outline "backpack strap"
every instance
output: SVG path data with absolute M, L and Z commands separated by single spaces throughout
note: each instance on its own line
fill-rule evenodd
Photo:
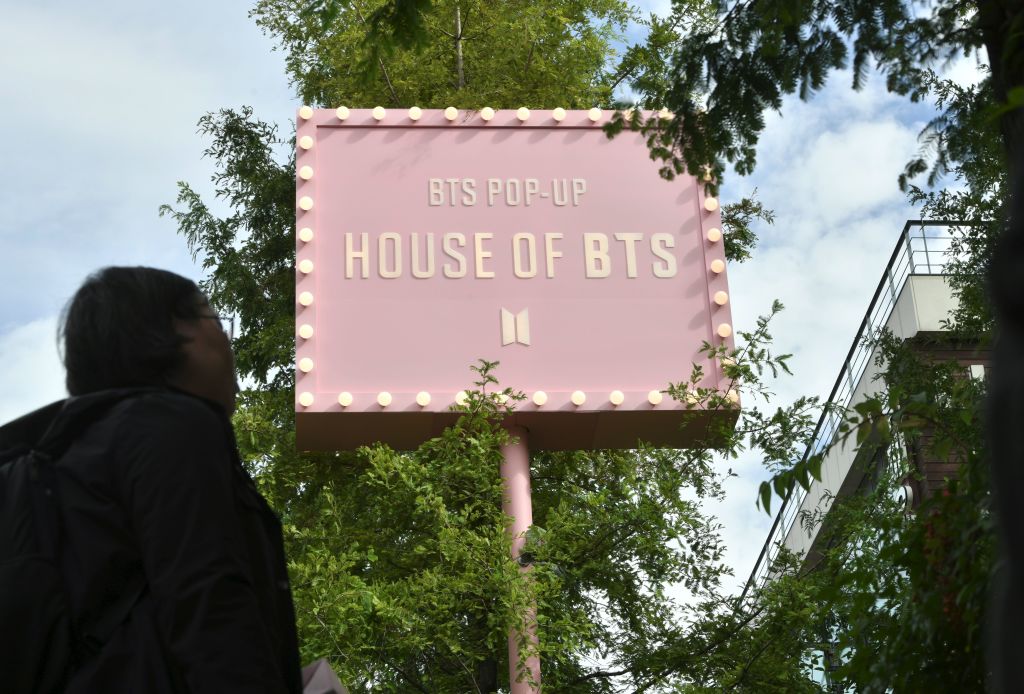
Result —
M 39 536 L 40 551 L 45 555 L 57 561 L 61 544 L 61 525 L 56 504 L 56 482 L 52 457 L 44 451 L 30 450 L 28 454 L 30 462 L 30 471 L 33 519 Z
M 105 605 L 98 617 L 89 623 L 79 623 L 78 628 L 78 639 L 82 649 L 81 656 L 82 661 L 98 654 L 114 633 L 127 619 L 148 588 L 148 583 L 143 574 L 138 574 L 114 601 Z

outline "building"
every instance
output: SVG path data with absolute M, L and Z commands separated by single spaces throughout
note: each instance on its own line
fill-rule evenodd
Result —
M 771 579 L 776 558 L 783 547 L 800 557 L 804 567 L 812 566 L 821 550 L 820 523 L 808 528 L 799 521 L 804 512 L 827 514 L 833 499 L 853 494 L 871 483 L 871 472 L 881 462 L 863 459 L 872 454 L 867 446 L 859 450 L 852 436 L 845 443 L 837 438 L 844 413 L 885 387 L 879 377 L 881 369 L 875 364 L 876 350 L 865 339 L 885 328 L 926 356 L 942 361 L 955 360 L 964 366 L 965 374 L 978 378 L 983 377 L 988 363 L 988 348 L 958 343 L 945 324 L 957 303 L 944 272 L 952 240 L 947 222 L 908 220 L 879 282 L 828 399 L 829 405 L 821 415 L 805 457 L 825 451 L 820 481 L 813 479 L 807 491 L 797 485 L 779 510 L 743 592 L 742 601 L 752 589 Z M 907 458 L 920 474 L 908 477 L 902 491 L 909 510 L 942 486 L 946 479 L 956 475 L 957 461 L 935 459 L 927 452 L 927 435 L 907 453 Z

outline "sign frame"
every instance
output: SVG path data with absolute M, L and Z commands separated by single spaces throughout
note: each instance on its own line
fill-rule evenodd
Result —
M 438 386 L 436 378 L 403 385 L 340 387 L 323 362 L 345 361 L 345 349 L 374 331 L 375 325 L 354 321 L 342 341 L 336 335 L 329 350 L 323 337 L 343 302 L 356 314 L 365 294 L 386 281 L 372 273 L 360 285 L 358 274 L 374 264 L 368 250 L 357 243 L 337 210 L 358 207 L 359 199 L 344 198 L 341 186 L 328 175 L 348 176 L 337 164 L 339 152 L 362 151 L 360 142 L 372 142 L 382 161 L 404 161 L 390 153 L 407 154 L 425 132 L 437 137 L 486 135 L 496 142 L 519 137 L 524 148 L 548 138 L 560 138 L 570 152 L 574 142 L 600 143 L 608 140 L 602 129 L 612 114 L 607 111 L 448 110 L 404 109 L 303 109 L 298 112 L 296 142 L 296 447 L 307 450 L 344 450 L 380 441 L 399 449 L 413 449 L 454 422 L 460 413 L 452 411 L 474 379 L 469 367 L 479 359 L 503 361 L 503 354 L 526 353 L 543 339 L 530 312 L 509 301 L 497 300 L 493 308 L 494 349 L 486 353 L 463 355 L 463 380 Z M 644 186 L 674 186 L 688 227 L 679 229 L 679 272 L 700 289 L 688 307 L 691 332 L 702 339 L 664 346 L 664 325 L 655 330 L 651 350 L 678 350 L 678 370 L 667 369 L 661 379 L 616 383 L 614 365 L 594 364 L 594 382 L 542 388 L 543 384 L 503 378 L 501 365 L 495 372 L 502 385 L 523 391 L 528 399 L 517 404 L 507 423 L 529 430 L 531 450 L 568 450 L 637 447 L 639 442 L 674 448 L 713 446 L 738 415 L 738 408 L 709 409 L 677 402 L 662 393 L 669 383 L 687 380 L 695 363 L 705 371 L 700 386 L 720 391 L 739 403 L 721 364 L 699 354 L 701 341 L 734 350 L 719 203 L 696 178 L 683 175 L 670 182 L 653 179 Z M 613 139 L 628 141 L 656 177 L 658 165 L 650 160 L 643 135 L 626 130 Z M 433 180 L 423 180 L 421 206 L 428 208 L 439 190 Z M 496 285 L 477 277 L 441 278 L 439 268 L 433 282 Z M 345 263 L 339 260 L 337 238 L 329 254 L 326 237 L 346 232 Z M 440 186 L 445 206 L 462 193 L 461 184 L 444 183 Z M 386 165 L 353 175 L 389 181 Z M 477 271 L 488 266 L 493 277 L 497 258 L 489 251 L 482 266 L 477 246 Z M 651 233 L 649 243 L 655 267 L 665 268 Z M 587 273 L 596 272 L 598 261 L 586 250 Z M 348 284 L 337 284 L 336 275 L 351 271 Z M 350 135 L 350 144 L 338 145 L 338 136 Z M 644 354 L 629 354 L 624 359 L 644 360 Z M 359 188 L 359 178 L 349 177 L 349 185 Z M 398 247 L 385 245 L 376 229 L 380 249 Z M 575 178 L 565 191 L 580 187 Z M 482 178 L 476 194 L 485 195 Z M 417 339 L 430 342 L 418 328 Z M 449 148 L 444 156 L 460 156 Z M 403 197 L 395 205 L 411 204 Z M 467 151 L 478 157 L 479 147 Z

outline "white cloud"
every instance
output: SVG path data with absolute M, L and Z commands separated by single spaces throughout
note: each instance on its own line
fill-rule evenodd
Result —
M 125 32 L 116 25 L 24 3 L 5 10 L 5 21 L 0 31 L 0 59 L 19 68 L 5 75 L 5 88 L 12 97 L 13 115 L 31 119 L 34 145 L 48 145 L 52 138 L 88 147 L 101 135 L 117 146 L 108 153 L 120 159 L 126 147 L 165 148 L 171 143 L 153 134 L 152 115 L 195 120 L 195 114 L 188 112 L 193 99 L 180 99 L 181 93 L 209 92 L 213 86 L 210 77 L 160 53 L 160 46 L 146 43 L 147 36 Z M 59 100 L 41 99 L 40 84 L 59 92 Z
M 642 0 L 634 4 L 644 16 L 653 13 L 661 17 L 666 17 L 670 15 L 672 10 L 672 0 Z
M 813 233 L 842 233 L 837 226 L 853 217 L 865 217 L 876 213 L 884 204 L 900 204 L 903 197 L 895 184 L 895 175 L 914 154 L 916 133 L 892 119 L 867 122 L 847 122 L 839 129 L 826 131 L 809 137 L 804 150 L 787 161 L 778 176 L 773 176 L 770 185 L 774 187 L 780 184 L 783 190 L 764 190 L 777 200 L 789 196 L 790 209 L 799 215 L 800 222 L 813 222 L 821 227 L 815 230 L 804 227 L 803 231 Z M 799 195 L 786 196 L 787 191 L 802 191 Z
M 738 330 L 752 330 L 757 316 L 768 312 L 772 299 L 780 299 L 787 309 L 772 323 L 773 353 L 792 353 L 793 378 L 784 375 L 769 384 L 775 395 L 769 403 L 744 401 L 770 412 L 801 395 L 828 397 L 904 223 L 916 215 L 898 189 L 897 176 L 917 148 L 916 135 L 932 112 L 927 105 L 914 105 L 885 91 L 883 81 L 873 74 L 861 92 L 850 89 L 849 72 L 834 74 L 828 87 L 807 102 L 791 96 L 785 100 L 781 114 L 770 114 L 758 147 L 758 168 L 750 178 L 727 177 L 722 188 L 723 203 L 736 200 L 758 188 L 758 198 L 777 214 L 774 226 L 759 225 L 760 245 L 749 262 L 728 267 L 733 323 Z M 735 570 L 734 584 L 738 590 L 748 577 L 774 519 L 755 508 L 758 484 L 769 476 L 755 456 L 747 454 L 730 463 L 740 477 L 728 481 L 726 501 L 709 509 L 722 519 L 727 561 Z
M 953 81 L 962 86 L 969 86 L 978 83 L 987 73 L 986 69 L 988 61 L 983 51 L 970 56 L 960 56 L 941 68 L 939 72 L 940 76 Z
M 0 424 L 67 396 L 64 384 L 64 370 L 59 358 L 56 345 L 57 320 L 55 315 L 11 328 L 0 334 L 0 353 L 3 365 L 0 371 Z
M 8 66 L 0 80 L 5 106 L 0 112 L 0 130 L 12 134 L 0 141 L 0 264 L 6 284 L 0 295 L 0 324 L 24 322 L 57 312 L 87 273 L 110 264 L 157 265 L 196 279 L 202 275 L 170 220 L 157 218 L 157 206 L 175 200 L 177 180 L 188 180 L 212 203 L 211 162 L 200 155 L 207 143 L 196 132 L 195 123 L 206 111 L 251 104 L 259 117 L 288 126 L 294 105 L 283 69 L 283 58 L 246 15 L 247 7 L 241 3 L 205 3 L 195 0 L 144 6 L 127 0 L 109 0 L 92 3 L 58 1 L 7 6 L 0 27 L 0 64 Z

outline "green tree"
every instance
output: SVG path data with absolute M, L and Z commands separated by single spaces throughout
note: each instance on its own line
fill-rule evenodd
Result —
M 242 330 L 235 343 L 239 373 L 254 386 L 245 392 L 235 422 L 244 461 L 284 521 L 305 660 L 327 654 L 355 691 L 495 691 L 507 685 L 506 637 L 533 601 L 537 604 L 544 681 L 550 691 L 611 692 L 622 682 L 664 681 L 666 674 L 654 668 L 663 646 L 686 635 L 682 614 L 665 588 L 676 583 L 703 600 L 711 600 L 724 570 L 716 523 L 700 511 L 699 500 L 722 494 L 712 451 L 606 451 L 535 455 L 533 463 L 535 525 L 526 539 L 534 568 L 524 576 L 511 560 L 500 500 L 499 448 L 509 437 L 499 424 L 506 407 L 494 394 L 501 367 L 479 365 L 471 398 L 458 425 L 408 455 L 378 445 L 350 453 L 297 454 L 293 426 L 294 167 L 288 150 L 294 142 L 244 108 L 205 115 L 199 122 L 215 172 L 216 194 L 230 210 L 219 218 L 189 185 L 181 182 L 176 206 L 163 206 L 209 274 L 204 286 L 217 310 L 237 315 Z M 417 20 L 425 38 L 412 47 L 367 52 L 366 37 L 379 30 L 380 1 L 337 6 L 334 12 L 303 12 L 304 4 L 267 0 L 252 11 L 257 22 L 280 41 L 296 91 L 312 104 L 366 106 L 382 103 L 429 106 L 586 106 L 609 103 L 618 74 L 610 67 L 611 40 L 631 11 L 621 2 L 433 3 Z M 767 320 L 745 338 L 749 345 L 730 369 L 756 394 L 759 370 L 785 368 L 785 358 L 768 353 Z M 776 442 L 777 422 L 751 408 L 724 447 L 734 455 L 751 434 Z M 771 214 L 752 202 L 734 210 L 733 258 L 750 250 L 749 224 Z M 692 391 L 683 372 L 672 393 L 697 407 L 730 407 L 720 394 Z
M 673 44 L 672 82 L 664 92 L 665 105 L 678 117 L 657 125 L 669 147 L 660 149 L 667 177 L 685 170 L 696 174 L 710 167 L 716 179 L 721 179 L 729 162 L 742 174 L 751 172 L 756 164 L 756 145 L 765 125 L 765 110 L 781 110 L 784 96 L 795 94 L 806 100 L 824 86 L 832 71 L 852 66 L 854 88 L 861 88 L 873 68 L 884 75 L 888 90 L 918 101 L 927 97 L 935 81 L 929 67 L 985 48 L 990 71 L 980 97 L 998 126 L 1005 161 L 1018 161 L 1024 153 L 1024 66 L 1024 44 L 1019 39 L 1024 20 L 1024 8 L 1017 2 L 932 0 L 917 4 L 898 0 L 811 0 L 804 2 L 765 0 L 756 2 L 716 3 L 718 21 L 693 28 Z M 938 166 L 958 155 L 940 137 L 932 141 Z M 917 161 L 909 173 L 921 173 L 928 165 Z M 685 6 L 674 4 L 674 12 L 686 12 Z
M 875 339 L 878 363 L 885 366 L 886 395 L 862 403 L 841 430 L 860 441 L 862 459 L 868 462 L 867 487 L 859 494 L 834 500 L 826 516 L 817 511 L 800 519 L 804 525 L 819 525 L 819 551 L 810 565 L 783 552 L 775 567 L 776 579 L 754 589 L 729 617 L 744 627 L 716 653 L 724 664 L 717 682 L 722 683 L 741 667 L 751 672 L 776 662 L 768 644 L 783 633 L 789 647 L 803 659 L 806 671 L 827 670 L 829 683 L 859 692 L 918 691 L 984 691 L 989 673 L 983 650 L 987 603 L 997 557 L 983 428 L 980 423 L 985 394 L 983 382 L 966 377 L 960 364 L 931 361 L 907 344 L 884 335 Z M 929 458 L 960 461 L 960 471 L 943 492 L 925 499 L 912 514 L 906 512 L 904 500 L 897 494 L 907 478 L 916 474 L 907 455 L 916 448 Z
M 532 600 L 539 605 L 544 680 L 551 691 L 614 691 L 617 687 L 669 691 L 814 691 L 811 671 L 834 662 L 839 678 L 865 691 L 917 687 L 900 676 L 928 662 L 948 681 L 971 687 L 984 675 L 978 648 L 981 603 L 992 560 L 992 536 L 980 468 L 973 394 L 943 376 L 913 389 L 912 369 L 892 377 L 901 387 L 857 426 L 913 434 L 915 421 L 926 415 L 975 431 L 949 444 L 973 463 L 954 494 L 911 518 L 895 512 L 883 478 L 872 496 L 837 504 L 826 530 L 833 539 L 818 572 L 785 576 L 742 606 L 719 591 L 721 549 L 714 523 L 680 492 L 693 488 L 698 499 L 721 494 L 710 451 L 593 452 L 534 456 L 536 526 L 527 539 L 535 567 L 525 579 L 509 559 L 496 462 L 504 434 L 490 365 L 481 366 L 477 389 L 460 425 L 408 456 L 376 446 L 350 454 L 296 455 L 291 407 L 294 170 L 274 153 L 292 143 L 244 109 L 205 116 L 200 127 L 212 143 L 206 153 L 217 162 L 217 192 L 233 212 L 220 220 L 185 183 L 172 216 L 211 274 L 207 287 L 216 306 L 240 316 L 239 369 L 256 383 L 235 420 L 246 460 L 285 521 L 306 659 L 327 653 L 354 688 L 393 691 L 494 691 L 505 684 L 504 637 Z M 737 3 L 718 14 L 714 3 L 676 3 L 670 19 L 650 18 L 651 38 L 613 63 L 609 43 L 631 12 L 614 2 L 479 3 L 420 0 L 291 3 L 267 0 L 252 12 L 258 23 L 281 41 L 293 85 L 305 101 L 320 105 L 610 106 L 616 85 L 631 83 L 645 108 L 668 104 L 681 118 L 628 122 L 646 130 L 668 178 L 685 170 L 721 180 L 726 162 L 750 171 L 766 108 L 779 108 L 784 94 L 810 96 L 853 49 L 856 86 L 872 60 L 886 73 L 889 88 L 917 99 L 936 92 L 945 111 L 925 132 L 923 156 L 908 165 L 903 185 L 924 172 L 964 177 L 967 193 L 910 189 L 932 214 L 992 220 L 1005 179 L 1005 153 L 1019 146 L 1020 110 L 996 108 L 1019 101 L 1019 14 L 995 4 L 930 3 L 931 16 L 898 2 Z M 771 414 L 748 408 L 724 447 L 726 456 L 757 447 L 786 492 L 814 476 L 813 464 L 794 467 L 812 430 L 817 402 L 802 398 Z M 964 226 L 958 240 L 970 258 L 953 275 L 964 301 L 956 325 L 973 333 L 992 323 L 976 279 L 1001 226 Z M 992 77 L 974 90 L 940 83 L 925 69 L 932 61 L 985 46 L 993 63 Z M 730 373 L 758 395 L 761 369 L 786 365 L 768 352 L 766 321 L 750 334 Z M 755 219 L 770 221 L 771 213 L 749 201 L 726 210 L 730 259 L 750 257 Z M 672 604 L 663 587 L 682 581 L 698 600 L 688 608 Z M 685 382 L 669 389 L 679 399 L 692 398 Z M 699 406 L 725 406 L 704 392 Z
M 954 337 L 970 344 L 987 344 L 997 326 L 985 283 L 1006 227 L 1011 168 L 1024 160 L 1024 4 L 997 0 L 904 2 L 760 0 L 718 4 L 717 21 L 695 27 L 674 44 L 670 84 L 653 90 L 677 116 L 671 120 L 619 119 L 612 130 L 628 127 L 643 129 L 666 177 L 709 170 L 717 182 L 730 164 L 742 175 L 753 170 L 766 109 L 781 110 L 786 94 L 811 99 L 835 70 L 852 66 L 854 89 L 863 85 L 873 70 L 883 74 L 888 90 L 915 100 L 936 98 L 940 113 L 921 133 L 921 154 L 908 163 L 898 181 L 929 217 L 955 221 L 950 279 L 960 302 L 950 322 Z M 898 474 L 880 479 L 872 494 L 837 501 L 827 517 L 805 519 L 820 524 L 827 549 L 812 573 L 790 573 L 733 612 L 733 621 L 744 626 L 717 651 L 733 669 L 750 662 L 777 664 L 765 638 L 783 624 L 795 649 L 830 656 L 834 679 L 859 691 L 982 690 L 987 672 L 981 640 L 986 621 L 983 609 L 996 562 L 984 427 L 979 415 L 984 392 L 954 364 L 923 363 L 903 347 L 883 342 L 889 392 L 884 400 L 866 403 L 848 426 L 860 445 L 886 444 Z M 926 431 L 936 452 L 964 463 L 949 493 L 928 501 L 914 515 L 906 516 L 888 496 L 909 471 L 901 441 L 920 439 Z M 774 491 L 781 499 L 819 474 L 821 456 L 797 457 L 761 488 L 761 501 L 766 508 Z M 987 76 L 976 86 L 966 87 L 938 79 L 930 69 L 946 60 L 982 51 L 988 59 Z M 714 682 L 719 687 L 733 686 L 727 666 Z M 956 186 L 946 190 L 933 187 L 951 178 Z M 805 600 L 822 608 L 803 612 Z M 914 182 L 927 173 L 927 186 Z
M 677 117 L 671 120 L 619 120 L 614 128 L 643 128 L 666 176 L 711 169 L 717 181 L 730 163 L 742 174 L 753 170 L 766 109 L 781 110 L 786 94 L 810 99 L 835 70 L 852 65 L 854 88 L 860 88 L 873 68 L 883 73 L 889 90 L 915 100 L 935 98 L 940 114 L 921 132 L 921 154 L 908 163 L 898 181 L 928 217 L 956 221 L 949 276 L 960 303 L 950 322 L 953 338 L 968 344 L 986 345 L 994 328 L 994 313 L 985 285 L 1000 236 L 1005 233 L 1010 163 L 1024 161 L 1024 45 L 1020 40 L 1024 9 L 1020 3 L 931 1 L 923 3 L 816 0 L 799 3 L 783 1 L 721 3 L 716 22 L 696 27 L 674 43 L 671 85 L 655 90 Z M 827 666 L 831 681 L 861 691 L 982 690 L 988 673 L 981 643 L 987 621 L 984 609 L 995 568 L 995 543 L 982 412 L 983 388 L 964 378 L 960 366 L 924 362 L 906 347 L 884 340 L 878 345 L 887 365 L 885 399 L 865 403 L 846 427 L 860 446 L 876 446 L 889 457 L 894 473 L 879 477 L 870 493 L 835 501 L 827 517 L 809 517 L 804 522 L 819 524 L 825 550 L 810 571 L 799 571 L 800 562 L 779 566 L 780 578 L 733 611 L 723 610 L 728 638 L 717 642 L 712 689 L 745 688 L 757 667 L 785 671 L 785 662 L 771 646 L 781 633 L 806 660 L 807 669 Z M 904 445 L 927 437 L 935 455 L 962 461 L 960 475 L 948 490 L 908 516 L 890 496 L 910 471 Z M 761 488 L 761 503 L 767 508 L 774 493 L 782 499 L 820 473 L 821 456 L 797 456 Z M 985 49 L 989 74 L 976 86 L 966 87 L 938 79 L 929 68 L 951 58 Z M 950 178 L 956 187 L 934 188 Z M 913 183 L 927 173 L 927 186 Z
M 608 67 L 613 45 L 634 13 L 623 0 L 558 0 L 536 3 L 439 0 L 413 12 L 389 11 L 389 4 L 378 0 L 328 4 L 329 13 L 311 11 L 317 4 L 285 0 L 259 0 L 251 14 L 260 26 L 278 39 L 286 54 L 286 67 L 299 97 L 306 103 L 328 106 L 349 105 L 419 106 L 428 108 L 543 107 L 587 108 L 610 104 L 615 81 Z M 415 31 L 404 49 L 396 45 L 395 32 L 401 36 L 401 25 L 382 24 L 383 19 L 413 17 Z
M 975 86 L 967 87 L 931 77 L 929 83 L 941 112 L 921 133 L 922 155 L 909 163 L 900 181 L 914 203 L 922 204 L 922 217 L 963 222 L 952 226 L 953 243 L 946 272 L 959 300 L 950 326 L 965 339 L 987 342 L 994 328 L 993 306 L 982 278 L 989 276 L 996 243 L 1004 227 L 1003 206 L 1009 195 L 1006 160 L 990 101 L 991 88 L 987 79 Z M 909 183 L 914 176 L 924 172 L 931 161 L 927 184 L 932 185 L 949 178 L 954 185 L 947 188 L 931 189 Z
M 535 525 L 527 537 L 534 568 L 525 579 L 510 558 L 499 476 L 500 445 L 509 439 L 499 423 L 506 406 L 496 397 L 493 365 L 481 365 L 465 416 L 456 426 L 408 455 L 379 446 L 338 454 L 302 454 L 295 452 L 292 381 L 292 214 L 294 195 L 291 163 L 274 160 L 277 134 L 245 110 L 203 117 L 200 129 L 213 141 L 206 153 L 218 162 L 217 190 L 234 212 L 222 220 L 184 183 L 180 191 L 181 210 L 166 208 L 211 273 L 204 287 L 217 307 L 241 316 L 242 332 L 236 340 L 239 371 L 258 386 L 245 392 L 235 421 L 241 452 L 263 492 L 283 516 L 305 659 L 327 654 L 355 690 L 414 691 L 494 691 L 507 683 L 506 636 L 532 601 L 538 605 L 543 677 L 550 690 L 585 692 L 614 691 L 621 681 L 664 683 L 676 671 L 664 668 L 664 645 L 688 638 L 683 615 L 665 588 L 676 582 L 704 601 L 713 601 L 723 569 L 716 523 L 700 511 L 700 499 L 721 495 L 720 476 L 712 451 L 606 451 L 535 455 L 533 463 Z M 781 465 L 812 423 L 813 401 L 799 400 L 789 412 L 767 416 L 750 407 L 722 447 L 732 456 L 752 437 Z M 727 369 L 752 396 L 758 394 L 761 369 L 784 370 L 786 357 L 769 353 L 768 319 L 752 333 L 739 335 L 747 346 Z M 730 407 L 721 394 L 697 390 L 697 377 L 669 387 L 670 394 L 696 407 Z

